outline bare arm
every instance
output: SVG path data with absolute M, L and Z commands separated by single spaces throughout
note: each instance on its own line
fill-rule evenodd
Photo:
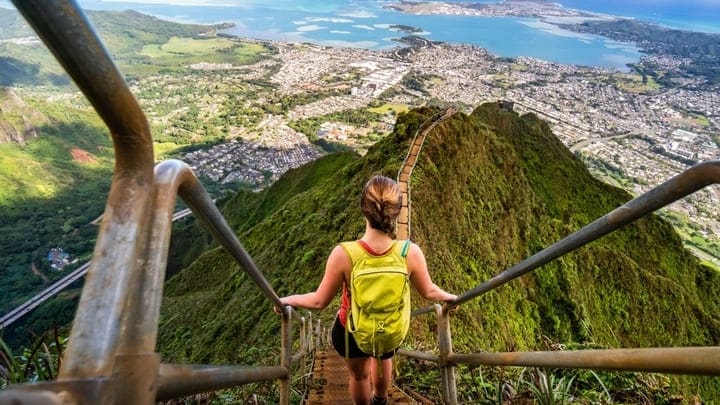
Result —
M 453 301 L 457 299 L 456 295 L 448 293 L 439 287 L 432 281 L 427 268 L 427 264 L 423 252 L 419 247 L 413 243 L 410 248 L 407 259 L 407 264 L 412 284 L 423 297 L 429 300 L 443 302 Z
M 316 291 L 303 294 L 289 296 L 281 298 L 281 302 L 285 305 L 310 309 L 323 309 L 331 302 L 341 287 L 344 280 L 345 273 L 349 271 L 352 265 L 350 259 L 342 247 L 338 245 L 332 251 L 327 261 L 323 278 Z

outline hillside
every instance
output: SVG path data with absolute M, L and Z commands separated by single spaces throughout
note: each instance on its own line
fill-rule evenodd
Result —
M 159 48 L 173 39 L 183 38 L 208 37 L 215 34 L 216 28 L 212 26 L 202 25 L 181 24 L 162 20 L 136 11 L 129 10 L 120 12 L 110 11 L 88 11 L 87 16 L 106 47 L 111 51 L 112 56 L 125 75 L 135 77 L 143 75 L 186 70 L 182 65 L 188 63 L 188 53 L 198 53 L 197 45 L 181 44 L 180 49 L 172 49 L 161 57 L 147 52 L 147 46 Z M 62 87 L 70 85 L 70 80 L 61 67 L 16 10 L 0 9 L 0 70 L 0 86 L 35 85 L 48 85 Z M 213 62 L 237 60 L 239 52 L 230 52 L 226 49 L 209 59 L 206 54 L 203 61 Z M 244 48 L 239 44 L 222 46 L 231 50 Z
M 12 88 L 4 88 L 0 87 L 0 144 L 10 143 L 25 144 L 25 142 L 38 136 L 36 126 L 47 122 L 47 117 L 39 111 L 34 110 L 23 101 Z
M 546 123 L 531 114 L 520 117 L 485 104 L 469 115 L 459 114 L 434 130 L 426 142 L 411 181 L 413 201 L 413 240 L 424 248 L 433 279 L 449 291 L 463 292 L 601 216 L 632 198 L 625 192 L 596 181 L 550 131 Z M 681 242 L 670 225 L 654 216 L 642 220 L 477 299 L 459 309 L 452 322 L 454 348 L 458 352 L 485 350 L 522 350 L 542 347 L 546 340 L 568 343 L 591 342 L 600 346 L 625 347 L 716 345 L 720 342 L 720 277 L 681 247 Z M 420 109 L 400 115 L 394 134 L 371 148 L 365 157 L 347 154 L 331 155 L 289 173 L 270 188 L 256 194 L 243 192 L 223 206 L 242 242 L 280 295 L 315 289 L 321 277 L 326 256 L 337 241 L 358 238 L 364 227 L 356 202 L 362 186 L 374 171 L 394 176 L 416 129 L 434 110 Z M 224 252 L 213 248 L 168 282 L 161 316 L 160 349 L 165 361 L 259 364 L 276 363 L 279 349 L 279 323 L 266 299 Z M 413 348 L 435 348 L 434 319 L 428 317 L 414 321 L 409 340 Z M 720 393 L 717 381 L 706 379 L 692 391 Z M 333 318 L 337 304 L 319 314 L 325 321 Z M 414 295 L 415 307 L 427 304 Z
M 0 284 L 5 288 L 0 310 L 3 314 L 67 273 L 68 266 L 61 271 L 52 270 L 46 256 L 51 248 L 60 247 L 81 263 L 90 257 L 98 227 L 89 223 L 101 214 L 111 179 L 114 156 L 108 130 L 80 92 L 70 84 L 70 79 L 16 10 L 0 9 L 0 266 Z M 219 99 L 217 87 L 207 84 L 223 80 L 213 76 L 199 80 L 205 73 L 187 67 L 199 61 L 215 62 L 252 63 L 272 51 L 261 45 L 213 37 L 217 27 L 172 23 L 133 11 L 115 12 L 88 11 L 88 16 L 124 75 L 135 78 L 131 83 L 151 121 L 152 130 L 156 140 L 167 143 L 155 145 L 158 156 L 166 157 L 188 144 L 202 144 L 224 138 L 229 131 L 222 126 L 236 123 L 226 116 L 226 108 L 212 107 L 216 113 L 207 117 L 194 105 L 203 93 L 188 83 L 211 94 L 216 103 Z M 32 334 L 39 334 L 56 324 L 66 324 L 72 319 L 77 291 L 73 291 L 65 298 L 50 301 L 2 332 L 4 339 L 13 345 L 32 339 Z M 159 72 L 164 72 L 160 77 L 146 78 Z M 205 179 L 205 185 L 212 189 L 213 184 Z M 223 120 L 214 117 L 223 113 Z

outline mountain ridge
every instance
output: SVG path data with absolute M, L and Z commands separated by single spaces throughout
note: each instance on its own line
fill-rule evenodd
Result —
M 411 179 L 413 206 L 413 239 L 424 249 L 433 280 L 451 292 L 463 292 L 630 200 L 630 194 L 597 181 L 549 130 L 548 124 L 531 114 L 519 116 L 486 103 L 467 116 L 461 113 L 439 126 L 429 135 Z M 456 352 L 484 350 L 531 350 L 542 346 L 546 339 L 559 342 L 590 342 L 605 347 L 638 347 L 717 344 L 720 340 L 720 277 L 684 249 L 671 226 L 653 214 L 462 306 L 453 317 L 452 332 Z M 364 157 L 344 155 L 348 162 L 339 170 L 336 159 L 330 176 L 320 179 L 305 167 L 288 172 L 277 184 L 256 195 L 244 193 L 228 201 L 223 208 L 238 236 L 280 296 L 314 289 L 321 278 L 326 255 L 338 241 L 356 239 L 364 228 L 356 202 L 359 190 L 373 172 L 395 175 L 415 131 L 424 120 L 438 110 L 423 108 L 399 115 L 394 134 L 372 147 Z M 158 350 L 170 361 L 272 364 L 277 354 L 279 323 L 269 303 L 224 252 L 214 248 L 168 281 L 161 318 Z M 414 320 L 408 342 L 414 349 L 431 349 L 435 346 L 434 321 L 428 318 Z M 328 323 L 334 316 L 335 302 L 317 315 Z M 285 201 L 255 211 L 258 201 L 272 199 Z M 339 157 L 331 155 L 313 163 L 317 169 Z M 306 182 L 307 186 L 286 194 L 293 182 Z M 427 303 L 414 294 L 413 307 L 422 307 Z M 254 217 L 248 227 L 241 222 Z

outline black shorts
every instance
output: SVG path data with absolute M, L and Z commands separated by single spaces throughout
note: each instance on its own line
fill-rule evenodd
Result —
M 348 353 L 346 353 L 345 338 L 345 327 L 340 322 L 338 317 L 336 317 L 333 327 L 331 337 L 332 335 L 332 345 L 341 357 L 356 358 L 372 357 L 372 355 L 364 352 L 359 349 L 352 333 L 348 333 Z M 391 351 L 380 356 L 377 357 L 381 359 L 388 359 L 394 356 L 395 351 Z

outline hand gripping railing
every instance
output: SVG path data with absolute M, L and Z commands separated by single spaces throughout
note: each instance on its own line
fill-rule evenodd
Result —
M 418 359 L 438 363 L 441 368 L 441 374 L 444 403 L 457 405 L 457 396 L 454 372 L 455 364 L 521 366 L 561 368 L 576 368 L 690 374 L 720 376 L 720 347 L 645 348 L 641 349 L 624 349 L 530 352 L 453 354 L 449 317 L 451 309 L 494 289 L 551 261 L 669 204 L 710 185 L 720 183 L 720 160 L 713 160 L 696 165 L 616 209 L 579 230 L 462 294 L 458 299 L 443 306 L 436 305 L 413 311 L 413 316 L 435 312 L 438 317 L 438 330 L 439 356 L 410 350 L 399 350 L 399 354 Z
M 280 367 L 260 367 L 162 365 L 155 350 L 159 315 L 175 199 L 178 195 L 255 282 L 275 307 L 282 308 L 279 298 L 235 236 L 189 167 L 181 162 L 172 160 L 163 162 L 154 167 L 153 146 L 147 121 L 136 100 L 81 10 L 74 1 L 13 0 L 16 7 L 25 17 L 73 79 L 110 129 L 115 149 L 116 164 L 111 188 L 91 263 L 57 381 L 37 384 L 14 386 L 0 394 L 0 403 L 71 403 L 104 404 L 109 403 L 148 404 L 177 396 L 229 387 L 251 382 L 281 379 L 280 402 L 288 405 L 290 366 L 308 352 L 310 329 L 291 307 L 285 308 L 282 315 Z M 291 355 L 291 319 L 300 320 L 302 327 L 300 353 Z

